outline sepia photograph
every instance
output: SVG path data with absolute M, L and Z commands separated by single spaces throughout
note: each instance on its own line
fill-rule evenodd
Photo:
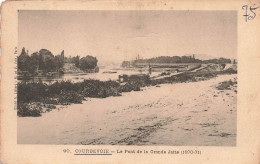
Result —
M 226 146 L 236 147 L 237 143 L 237 65 L 239 65 L 237 57 L 237 11 L 169 10 L 88 10 L 18 10 L 18 19 L 17 96 L 17 144 L 86 145 L 119 145 L 152 146 Z

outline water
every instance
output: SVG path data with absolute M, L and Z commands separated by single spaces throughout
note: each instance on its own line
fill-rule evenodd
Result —
M 80 82 L 85 80 L 86 79 L 96 79 L 101 81 L 114 80 L 118 80 L 119 75 L 125 74 L 130 75 L 134 74 L 138 74 L 142 73 L 147 74 L 148 70 L 127 69 L 101 69 L 100 68 L 99 73 L 76 73 L 70 74 L 58 75 L 50 77 L 44 76 L 26 77 L 18 77 L 18 81 L 21 82 L 37 82 L 41 81 L 44 83 L 50 84 L 55 82 L 58 81 L 63 81 Z M 154 72 L 152 75 L 157 75 L 159 74 Z

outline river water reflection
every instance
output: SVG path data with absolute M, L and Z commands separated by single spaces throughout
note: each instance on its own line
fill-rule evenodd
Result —
M 21 82 L 37 82 L 41 81 L 44 83 L 50 84 L 55 82 L 58 81 L 63 81 L 80 82 L 85 80 L 86 79 L 95 79 L 103 81 L 112 80 L 117 80 L 119 75 L 125 74 L 129 75 L 136 74 L 144 73 L 148 73 L 148 71 L 143 71 L 134 69 L 130 70 L 122 69 L 101 69 L 100 68 L 99 73 L 73 73 L 61 75 L 49 76 L 42 76 L 26 77 L 18 76 L 18 81 Z

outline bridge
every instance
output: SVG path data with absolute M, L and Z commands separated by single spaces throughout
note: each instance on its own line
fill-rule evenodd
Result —
M 183 70 L 189 70 L 199 66 L 201 65 L 198 63 L 137 63 L 136 62 L 135 67 L 140 68 L 149 68 L 149 64 L 151 68 L 164 68 Z

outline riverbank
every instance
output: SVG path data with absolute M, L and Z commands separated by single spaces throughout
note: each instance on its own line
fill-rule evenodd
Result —
M 207 80 L 187 83 L 163 84 L 152 86 L 143 87 L 141 92 L 134 92 L 122 93 L 122 96 L 114 97 L 108 97 L 104 99 L 96 98 L 89 98 L 81 104 L 74 104 L 67 106 L 57 106 L 57 110 L 53 110 L 46 113 L 42 113 L 42 117 L 18 117 L 18 144 L 73 144 L 96 145 L 145 145 L 206 146 L 236 146 L 236 140 L 236 74 L 229 74 L 227 75 L 220 75 Z
M 57 82 L 48 85 L 41 82 L 31 82 L 27 83 L 21 82 L 17 84 L 18 92 L 18 110 L 17 114 L 22 117 L 31 116 L 36 117 L 41 116 L 41 113 L 47 112 L 55 109 L 55 105 L 67 105 L 80 103 L 88 98 L 104 98 L 114 96 L 121 96 L 123 92 L 141 91 L 143 87 L 151 86 L 155 86 L 160 84 L 171 83 L 176 83 L 193 82 L 205 80 L 215 77 L 222 74 L 231 74 L 236 73 L 236 70 L 228 69 L 224 71 L 202 72 L 185 72 L 175 75 L 171 76 L 167 76 L 159 79 L 152 79 L 148 78 L 144 79 L 135 79 L 122 84 L 117 81 L 84 80 L 83 82 L 73 83 L 69 81 L 65 81 Z

